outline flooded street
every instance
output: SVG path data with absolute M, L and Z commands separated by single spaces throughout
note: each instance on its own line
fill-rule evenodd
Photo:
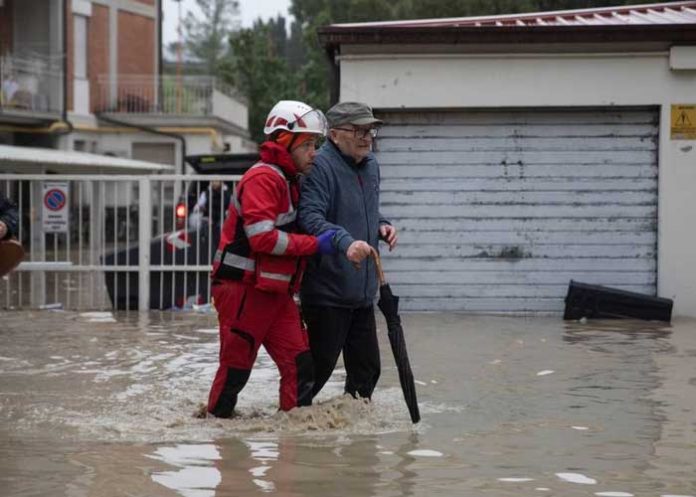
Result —
M 312 407 L 278 413 L 278 376 L 271 359 L 262 352 L 238 405 L 241 416 L 231 420 L 199 419 L 194 416 L 204 402 L 217 364 L 218 343 L 215 314 L 188 313 L 89 313 L 43 311 L 0 313 L 0 494 L 7 496 L 165 496 L 210 497 L 274 494 L 285 496 L 607 496 L 696 496 L 696 319 L 676 319 L 671 326 L 637 322 L 564 323 L 559 317 L 527 318 L 410 313 L 403 318 L 423 419 L 414 429 L 402 397 L 383 322 L 379 322 L 383 371 L 371 405 L 341 397 L 344 376 L 341 364 Z

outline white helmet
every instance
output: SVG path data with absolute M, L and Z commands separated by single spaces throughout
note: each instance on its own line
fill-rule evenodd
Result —
M 326 136 L 328 125 L 327 121 L 323 113 L 319 110 L 299 101 L 282 100 L 277 103 L 270 112 L 266 120 L 264 131 L 264 135 L 270 135 L 278 130 L 284 130 L 293 133 L 308 133 Z

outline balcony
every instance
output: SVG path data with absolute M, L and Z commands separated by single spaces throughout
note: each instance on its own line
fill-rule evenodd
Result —
M 63 84 L 62 57 L 45 57 L 37 55 L 30 55 L 21 57 L 9 54 L 0 57 L 0 120 L 4 122 L 25 123 L 35 123 L 60 119 L 63 108 Z
M 194 126 L 208 126 L 213 124 L 238 130 L 246 130 L 248 115 L 247 107 L 242 97 L 236 95 L 232 88 L 222 84 L 211 76 L 183 76 L 167 75 L 159 77 L 146 75 L 122 75 L 117 78 L 102 76 L 98 78 L 95 99 L 95 111 L 108 114 L 113 114 L 119 119 L 137 124 L 158 126 L 159 125 Z

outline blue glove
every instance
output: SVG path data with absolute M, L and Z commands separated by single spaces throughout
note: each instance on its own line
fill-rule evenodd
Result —
M 318 243 L 317 252 L 322 255 L 334 255 L 338 252 L 336 247 L 334 246 L 333 241 L 334 235 L 336 234 L 336 230 L 328 230 L 319 235 L 317 238 Z

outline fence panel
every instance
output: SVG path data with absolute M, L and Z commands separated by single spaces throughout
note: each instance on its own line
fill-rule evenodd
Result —
M 0 281 L 0 308 L 9 309 L 37 308 L 58 308 L 88 310 L 109 309 L 166 309 L 198 306 L 208 302 L 210 294 L 209 271 L 229 199 L 239 176 L 225 175 L 188 176 L 178 175 L 143 176 L 93 175 L 0 175 L 0 191 L 18 205 L 20 221 L 18 237 L 27 253 L 19 267 Z M 222 182 L 222 188 L 215 188 L 217 182 Z

